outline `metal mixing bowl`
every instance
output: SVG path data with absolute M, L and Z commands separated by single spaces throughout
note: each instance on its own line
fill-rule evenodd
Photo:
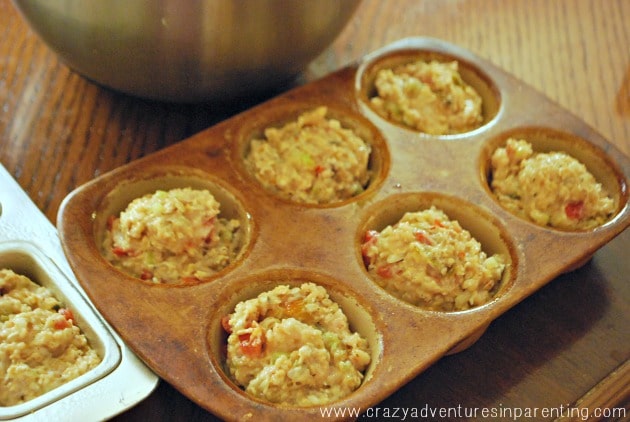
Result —
M 360 0 L 12 0 L 25 19 L 46 44 L 77 72 L 105 86 L 140 97 L 168 101 L 191 102 L 239 97 L 281 85 L 297 75 L 332 42 L 350 19 Z

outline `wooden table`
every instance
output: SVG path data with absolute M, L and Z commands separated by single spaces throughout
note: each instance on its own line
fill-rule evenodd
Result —
M 519 409 L 524 412 L 538 408 L 538 419 L 553 419 L 573 407 L 617 407 L 614 419 L 630 418 L 630 264 L 629 260 L 630 230 L 603 247 L 587 265 L 554 281 L 498 319 L 475 345 L 460 354 L 445 357 L 364 416 L 384 415 L 398 408 L 420 411 L 451 409 L 449 416 L 485 409 L 502 413 L 506 420 Z M 626 154 L 630 154 L 630 0 L 365 0 L 338 39 L 306 70 L 297 83 L 307 82 L 333 71 L 390 42 L 409 36 L 432 36 L 455 43 L 491 61 L 542 92 L 587 122 Z M 256 97 L 250 104 L 224 105 L 209 104 L 181 105 L 163 104 L 130 97 L 101 88 L 67 69 L 25 24 L 8 0 L 0 0 L 0 161 L 53 223 L 63 198 L 76 187 L 116 167 L 177 142 L 265 99 Z M 210 420 L 214 418 L 164 382 L 146 400 L 115 419 L 123 421 L 140 420 Z

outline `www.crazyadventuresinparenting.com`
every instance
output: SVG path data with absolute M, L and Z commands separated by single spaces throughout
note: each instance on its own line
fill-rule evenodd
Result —
M 509 407 L 500 405 L 496 407 L 467 407 L 460 405 L 449 407 L 432 407 L 427 404 L 419 407 L 371 407 L 366 409 L 354 408 L 321 408 L 320 413 L 323 418 L 350 418 L 360 420 L 387 419 L 404 421 L 405 420 L 471 419 L 493 419 L 506 421 L 511 420 L 517 421 L 528 420 L 568 418 L 572 420 L 587 420 L 591 418 L 602 419 L 616 419 L 625 420 L 627 416 L 627 409 L 623 407 L 601 408 L 590 409 L 585 407 L 579 407 L 568 405 L 561 405 L 554 407 Z

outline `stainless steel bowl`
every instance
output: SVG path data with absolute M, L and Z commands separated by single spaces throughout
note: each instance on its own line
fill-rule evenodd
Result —
M 299 73 L 332 42 L 350 19 L 360 0 L 12 0 L 25 19 L 46 44 L 77 72 L 102 85 L 137 96 L 165 101 L 188 102 L 233 98 L 272 88 L 288 81 Z

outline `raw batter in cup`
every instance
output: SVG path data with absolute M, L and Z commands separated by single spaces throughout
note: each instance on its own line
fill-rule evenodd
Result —
M 9 269 L 0 269 L 0 406 L 11 406 L 26 402 L 52 390 L 74 379 L 96 367 L 102 360 L 76 324 L 72 311 L 55 298 L 50 290 L 35 283 L 27 277 L 16 273 Z
M 315 204 L 327 204 L 342 201 L 353 197 L 364 191 L 369 181 L 370 173 L 368 168 L 371 151 L 370 145 L 350 129 L 344 128 L 338 120 L 326 118 L 327 107 L 318 107 L 299 116 L 297 120 L 279 128 L 266 128 L 264 139 L 254 139 L 250 145 L 250 150 L 245 159 L 246 165 L 253 176 L 268 190 L 285 199 L 300 203 Z
M 470 131 L 480 126 L 483 122 L 482 99 L 475 89 L 464 82 L 459 73 L 457 61 L 446 62 L 418 60 L 414 62 L 401 65 L 391 69 L 383 69 L 377 72 L 375 80 L 376 96 L 371 99 L 371 103 L 378 114 L 392 121 L 427 134 L 440 135 L 455 134 Z
M 534 152 L 530 143 L 521 139 L 509 138 L 504 147 L 498 148 L 493 154 L 491 160 L 492 178 L 490 187 L 500 203 L 514 214 L 540 225 L 569 230 L 582 230 L 591 229 L 604 223 L 611 218 L 616 208 L 615 201 L 582 163 L 564 152 Z
M 192 283 L 202 281 L 229 265 L 237 257 L 242 241 L 239 220 L 219 218 L 220 204 L 209 191 L 189 188 L 179 188 L 166 191 L 159 190 L 136 199 L 118 216 L 111 216 L 103 243 L 103 254 L 112 264 L 133 276 L 156 283 L 176 284 L 181 283 Z
M 488 257 L 477 240 L 455 220 L 450 220 L 446 214 L 435 207 L 426 210 L 406 213 L 396 224 L 386 227 L 380 231 L 370 230 L 365 235 L 362 247 L 362 254 L 367 270 L 376 283 L 396 297 L 414 305 L 428 309 L 447 311 L 463 310 L 484 304 L 491 299 L 499 284 L 506 265 L 505 257 L 498 254 Z
M 371 360 L 367 341 L 358 334 L 350 331 L 346 316 L 338 305 L 330 299 L 325 289 L 312 283 L 305 283 L 298 287 L 282 285 L 236 305 L 234 312 L 223 319 L 223 327 L 229 333 L 226 363 L 230 376 L 252 396 L 274 403 L 301 406 L 322 405 L 343 398 L 361 385 L 364 372 Z

